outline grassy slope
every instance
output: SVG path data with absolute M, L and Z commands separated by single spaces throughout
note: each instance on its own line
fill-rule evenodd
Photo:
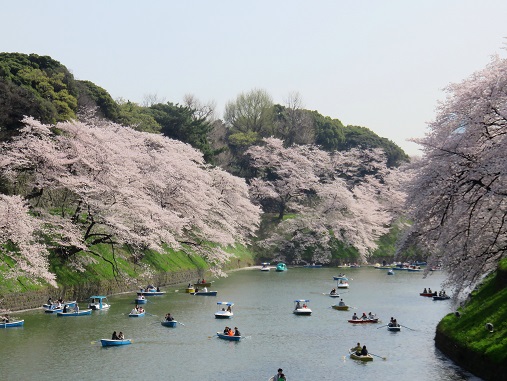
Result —
M 504 259 L 500 264 L 497 272 L 486 279 L 482 285 L 477 289 L 464 307 L 459 309 L 462 317 L 458 318 L 453 314 L 447 315 L 439 324 L 437 329 L 457 343 L 460 347 L 465 348 L 477 354 L 486 356 L 493 364 L 507 364 L 507 259 Z M 486 322 L 494 325 L 494 331 L 490 332 L 485 328 Z
M 146 251 L 142 260 L 138 263 L 133 263 L 129 254 L 124 251 L 116 250 L 113 258 L 113 253 L 108 245 L 101 245 L 93 248 L 104 258 L 82 253 L 78 255 L 87 263 L 84 267 L 85 271 L 78 271 L 62 262 L 57 258 L 51 258 L 51 271 L 56 274 L 58 284 L 68 286 L 88 283 L 97 281 L 114 279 L 113 268 L 109 262 L 115 259 L 119 272 L 124 276 L 130 278 L 138 278 L 149 277 L 158 273 L 175 272 L 189 270 L 197 270 L 206 271 L 209 267 L 205 260 L 199 256 L 190 254 L 186 252 L 169 249 L 164 253 L 159 253 L 152 251 Z M 10 263 L 11 267 L 14 263 L 9 257 L 4 257 L 0 263 L 0 295 L 6 295 L 10 293 L 31 291 L 47 287 L 36 283 L 23 277 L 15 278 L 6 278 L 4 275 Z M 226 248 L 227 252 L 236 255 L 225 268 L 234 268 L 239 261 L 244 265 L 253 264 L 253 254 L 245 247 L 239 245 L 235 248 Z

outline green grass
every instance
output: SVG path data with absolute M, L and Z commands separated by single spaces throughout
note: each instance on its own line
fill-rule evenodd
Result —
M 500 262 L 498 271 L 487 278 L 463 308 L 458 309 L 462 317 L 458 318 L 453 314 L 446 315 L 437 328 L 461 346 L 488 357 L 492 362 L 500 364 L 507 362 L 507 286 L 506 282 L 507 276 L 507 258 Z M 489 332 L 485 327 L 486 323 L 492 323 L 495 331 Z

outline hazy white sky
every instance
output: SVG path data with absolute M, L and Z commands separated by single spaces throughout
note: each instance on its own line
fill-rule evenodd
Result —
M 0 51 L 30 53 L 50 56 L 68 67 L 77 79 L 89 80 L 104 88 L 115 98 L 121 97 L 140 103 L 146 94 L 156 94 L 167 101 L 181 102 L 185 94 L 193 94 L 202 101 L 215 101 L 221 117 L 225 104 L 241 93 L 256 88 L 265 89 L 276 103 L 283 103 L 289 93 L 295 90 L 301 94 L 305 107 L 348 124 L 365 126 L 396 143 L 410 155 L 418 153 L 417 146 L 405 139 L 424 136 L 427 122 L 433 119 L 438 99 L 444 99 L 443 87 L 452 82 L 458 82 L 485 66 L 493 54 L 506 55 L 507 19 L 507 0 L 366 0 L 288 1 L 193 0 L 102 0 L 70 1 L 69 0 L 4 1 L 0 9 Z

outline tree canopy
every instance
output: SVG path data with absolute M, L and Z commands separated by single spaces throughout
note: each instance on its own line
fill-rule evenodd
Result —
M 460 83 L 447 87 L 448 97 L 440 106 L 435 120 L 429 124 L 429 132 L 425 138 L 415 141 L 424 147 L 424 157 L 415 164 L 417 175 L 410 185 L 408 205 L 411 209 L 414 225 L 407 242 L 414 240 L 425 247 L 431 255 L 430 260 L 433 265 L 440 264 L 449 272 L 449 283 L 458 291 L 463 291 L 472 286 L 497 267 L 499 260 L 506 256 L 507 248 L 507 165 L 507 60 L 497 57 L 485 68 Z
M 163 245 L 181 249 L 183 244 L 190 245 L 218 270 L 229 257 L 220 247 L 248 242 L 258 226 L 260 210 L 250 203 L 247 186 L 244 181 L 218 168 L 207 166 L 200 152 L 183 143 L 159 135 L 140 132 L 119 125 L 97 120 L 58 123 L 54 128 L 29 118 L 23 121 L 26 125 L 12 141 L 0 147 L 0 173 L 7 181 L 10 192 L 21 196 L 30 203 L 30 210 L 45 227 L 45 246 L 64 259 L 71 258 L 80 251 L 100 255 L 93 247 L 98 244 L 126 245 L 135 253 L 148 248 L 163 252 Z M 17 263 L 32 263 L 33 252 L 22 249 L 34 238 L 32 233 L 11 240 L 4 234 L 1 243 L 9 240 L 23 260 Z M 10 218 L 2 229 L 7 232 L 15 228 L 16 219 Z M 31 232 L 38 226 L 34 225 L 23 230 Z M 24 209 L 20 206 L 16 209 L 20 215 Z M 45 280 L 52 280 L 46 273 Z M 31 223 L 32 219 L 24 218 Z

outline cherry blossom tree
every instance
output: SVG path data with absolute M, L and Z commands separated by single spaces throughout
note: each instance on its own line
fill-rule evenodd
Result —
M 29 204 L 21 197 L 16 195 L 10 196 L 0 194 L 0 255 L 2 258 L 2 262 L 5 267 L 10 267 L 6 273 L 7 277 L 16 277 L 20 275 L 24 275 L 36 280 L 43 280 L 56 287 L 55 276 L 49 271 L 48 252 L 42 241 L 43 226 L 40 220 L 37 219 L 29 214 Z M 14 267 L 8 264 L 12 261 L 16 262 Z M 11 261 L 6 261 L 6 257 L 10 258 Z
M 506 255 L 507 243 L 507 164 L 507 60 L 495 57 L 489 65 L 460 83 L 447 87 L 448 97 L 439 107 L 435 120 L 429 124 L 429 130 L 425 138 L 414 140 L 424 148 L 424 156 L 418 163 L 418 174 L 410 185 L 408 203 L 412 210 L 414 225 L 408 240 L 424 245 L 431 254 L 430 261 L 434 264 L 441 264 L 449 273 L 448 284 L 453 286 L 457 292 L 466 290 L 496 268 L 498 261 Z
M 252 198 L 264 206 L 265 211 L 276 210 L 280 221 L 275 232 L 259 243 L 261 247 L 273 249 L 280 253 L 284 253 L 293 262 L 301 262 L 310 252 L 313 262 L 327 263 L 330 258 L 333 242 L 339 241 L 346 245 L 355 247 L 365 262 L 370 251 L 377 247 L 376 241 L 389 230 L 389 225 L 400 210 L 391 203 L 398 201 L 403 204 L 404 194 L 398 188 L 396 169 L 387 169 L 385 156 L 379 149 L 367 153 L 359 150 L 329 153 L 321 150 L 314 146 L 293 146 L 285 148 L 281 140 L 270 138 L 264 140 L 265 145 L 253 147 L 247 151 L 251 164 L 257 171 L 258 177 L 252 180 L 250 185 Z M 287 212 L 296 213 L 291 218 L 283 219 Z
M 202 154 L 189 145 L 154 134 L 140 132 L 105 121 L 71 122 L 60 123 L 53 127 L 44 125 L 28 117 L 25 121 L 26 126 L 14 140 L 2 146 L 0 164 L 1 172 L 12 184 L 13 192 L 22 195 L 29 200 L 33 208 L 50 229 L 51 248 L 64 258 L 69 258 L 81 250 L 100 255 L 93 247 L 104 242 L 114 247 L 122 244 L 137 253 L 148 248 L 163 252 L 164 245 L 178 249 L 191 245 L 194 252 L 206 257 L 217 271 L 230 256 L 219 247 L 247 242 L 254 234 L 259 221 L 260 209 L 249 202 L 248 189 L 245 182 L 205 163 Z

